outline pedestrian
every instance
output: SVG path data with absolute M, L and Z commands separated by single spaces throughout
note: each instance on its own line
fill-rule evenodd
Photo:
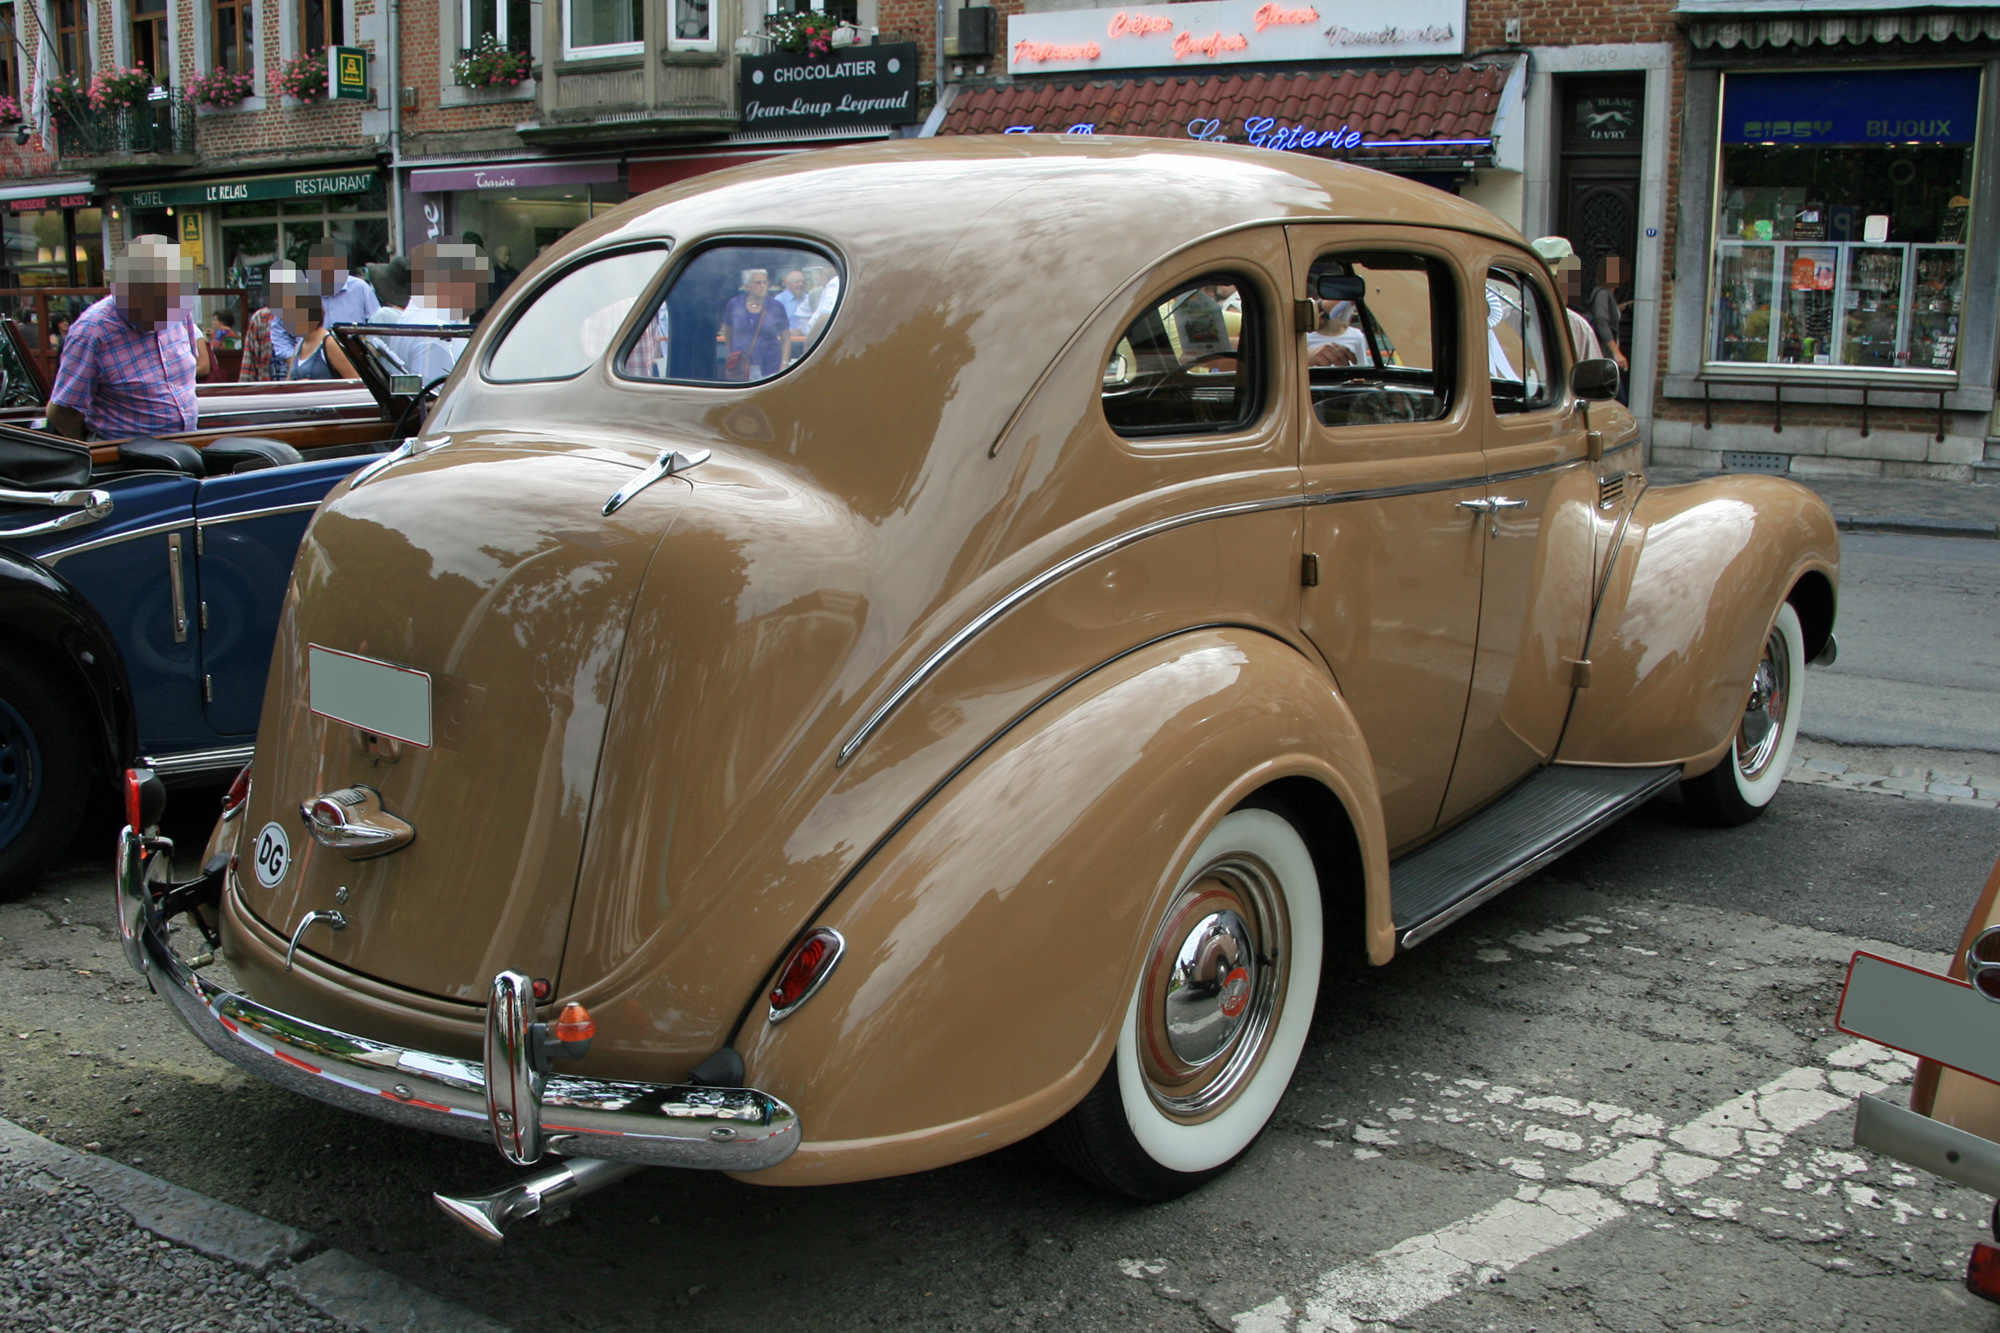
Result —
M 1566 316 L 1577 361 L 1603 358 L 1605 354 L 1588 314 L 1588 304 L 1584 295 L 1581 263 L 1568 240 L 1559 236 L 1546 236 L 1533 241 L 1531 246 L 1550 268 L 1564 292 Z
M 338 238 L 328 238 L 314 244 L 309 252 L 307 265 L 313 288 L 322 301 L 325 323 L 330 326 L 346 323 L 368 323 L 381 304 L 375 291 L 363 277 L 349 271 L 348 247 Z
M 116 439 L 159 435 L 195 429 L 197 422 L 195 328 L 190 308 L 194 289 L 193 271 L 176 245 L 160 235 L 136 237 L 116 266 L 112 293 L 83 310 L 70 327 L 49 402 L 48 423 L 52 432 L 77 439 Z
M 285 376 L 288 380 L 325 380 L 357 378 L 351 362 L 327 328 L 324 313 L 326 299 L 309 284 L 303 284 L 296 300 L 290 303 L 283 314 L 298 341 Z
M 1624 281 L 1624 260 L 1618 255 L 1606 255 L 1599 261 L 1596 284 L 1589 297 L 1590 318 L 1599 342 L 1608 356 L 1616 362 L 1622 373 L 1628 369 L 1628 360 L 1617 336 L 1622 312 L 1615 293 Z
M 441 242 L 422 245 L 412 252 L 409 270 L 415 287 L 399 322 L 406 326 L 464 323 L 487 303 L 491 266 L 476 244 Z M 401 337 L 387 340 L 391 351 L 427 385 L 448 376 L 467 345 L 465 338 Z

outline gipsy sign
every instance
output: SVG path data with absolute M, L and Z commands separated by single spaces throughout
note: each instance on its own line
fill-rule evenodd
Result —
M 1017 74 L 1155 67 L 1186 68 L 1232 63 L 1347 60 L 1408 56 L 1457 55 L 1464 51 L 1465 0 L 1212 0 L 1185 3 L 1021 14 L 1009 17 L 1009 72 Z

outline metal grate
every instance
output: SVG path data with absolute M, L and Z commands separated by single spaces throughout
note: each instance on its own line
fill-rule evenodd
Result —
M 1726 450 L 1722 452 L 1723 470 L 1735 472 L 1751 472 L 1783 475 L 1788 473 L 1791 456 L 1779 453 L 1751 451 L 1732 451 Z
M 1599 478 L 1599 497 L 1598 504 L 1601 509 L 1610 510 L 1617 508 L 1624 498 L 1626 486 L 1626 473 L 1621 472 Z

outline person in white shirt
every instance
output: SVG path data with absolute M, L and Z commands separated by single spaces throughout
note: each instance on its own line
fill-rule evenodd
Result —
M 324 311 L 324 321 L 329 330 L 340 323 L 368 323 L 381 304 L 374 290 L 366 280 L 350 271 L 346 243 L 334 238 L 329 238 L 314 244 L 309 251 L 308 270 Z
M 413 291 L 399 322 L 403 326 L 463 323 L 484 303 L 491 272 L 489 262 L 476 245 L 443 242 L 420 245 L 411 255 Z M 469 341 L 465 338 L 395 337 L 386 343 L 411 374 L 419 375 L 426 385 L 450 374 Z

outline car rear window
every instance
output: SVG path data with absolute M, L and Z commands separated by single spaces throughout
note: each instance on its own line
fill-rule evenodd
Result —
M 1262 344 L 1256 288 L 1231 274 L 1208 274 L 1161 294 L 1138 315 L 1109 355 L 1102 378 L 1102 400 L 1107 422 L 1122 435 L 1130 437 L 1226 432 L 1247 425 L 1259 413 Z
M 541 289 L 513 322 L 490 356 L 485 373 L 488 379 L 501 382 L 545 381 L 572 378 L 597 360 L 609 346 L 634 303 L 657 275 L 667 253 L 662 246 L 609 254 L 572 267 Z
M 709 246 L 688 260 L 673 277 L 651 316 L 636 330 L 619 360 L 619 373 L 630 378 L 702 384 L 752 383 L 771 379 L 803 359 L 823 337 L 843 296 L 841 267 L 830 256 L 808 248 L 781 244 L 744 242 Z

